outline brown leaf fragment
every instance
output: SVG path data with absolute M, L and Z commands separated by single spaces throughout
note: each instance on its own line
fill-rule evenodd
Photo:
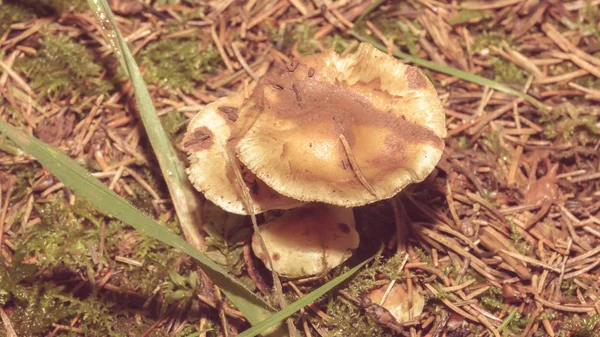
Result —
M 72 113 L 60 113 L 49 118 L 45 119 L 37 125 L 34 132 L 37 138 L 53 146 L 57 146 L 72 133 L 75 125 L 75 115 Z

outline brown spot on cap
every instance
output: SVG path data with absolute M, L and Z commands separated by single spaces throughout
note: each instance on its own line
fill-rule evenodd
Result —
M 238 108 L 233 107 L 229 106 L 220 106 L 219 108 L 218 106 L 218 111 L 224 114 L 227 119 L 232 122 L 233 122 L 237 121 L 238 117 Z
M 191 152 L 196 152 L 204 150 L 210 148 L 213 143 L 213 134 L 211 130 L 204 126 L 195 129 L 190 133 L 185 136 L 182 143 L 185 149 Z
M 351 230 L 347 223 L 339 223 L 338 226 L 339 230 L 345 234 L 351 233 L 350 232 Z
M 406 69 L 405 73 L 407 77 L 408 85 L 410 89 L 416 89 L 414 90 L 422 89 L 426 88 L 427 84 L 427 80 L 418 68 L 411 66 L 410 66 Z
M 299 64 L 299 62 L 291 62 L 286 64 L 286 67 L 289 72 L 294 72 L 297 68 Z
M 272 257 L 273 261 L 279 261 L 281 256 L 280 255 L 279 253 L 274 253 Z

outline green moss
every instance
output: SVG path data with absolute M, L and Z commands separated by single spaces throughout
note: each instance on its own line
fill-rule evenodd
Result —
M 516 229 L 516 225 L 512 223 L 511 224 L 511 234 L 510 238 L 511 238 L 510 244 L 521 254 L 525 256 L 529 256 L 531 252 L 532 247 Z
M 83 329 L 86 335 L 127 336 L 127 332 L 134 330 L 122 318 L 117 325 L 115 312 L 129 312 L 141 308 L 143 301 L 136 297 L 110 292 L 97 292 L 92 284 L 85 282 L 85 286 L 74 294 L 72 288 L 76 283 L 63 281 L 78 275 L 94 275 L 96 270 L 119 269 L 110 279 L 110 283 L 124 290 L 134 290 L 145 298 L 149 297 L 156 298 L 145 310 L 161 315 L 175 307 L 188 308 L 186 318 L 191 321 L 198 319 L 199 303 L 195 295 L 199 282 L 198 274 L 191 272 L 193 265 L 180 252 L 101 214 L 89 203 L 77 198 L 74 205 L 69 205 L 63 193 L 59 192 L 47 203 L 34 205 L 35 211 L 40 217 L 40 223 L 29 229 L 21 241 L 16 241 L 17 251 L 9 268 L 0 260 L 0 305 L 10 308 L 13 312 L 12 321 L 19 336 L 31 336 L 46 335 L 53 323 L 69 325 L 73 318 L 79 317 L 78 328 Z M 120 263 L 116 266 L 113 256 L 123 256 L 140 262 L 141 266 Z M 161 218 L 159 222 L 168 229 L 179 235 L 178 222 L 174 220 L 167 222 Z M 104 250 L 92 257 L 92 249 L 97 250 L 104 224 Z M 141 332 L 152 323 L 136 323 Z M 164 331 L 156 335 L 165 336 L 169 335 Z M 26 264 L 20 261 L 31 261 Z
M 570 103 L 565 103 L 550 111 L 544 112 L 544 115 L 539 119 L 542 124 L 544 138 L 552 140 L 559 139 L 566 141 L 576 134 L 584 144 L 588 142 L 596 140 L 598 132 L 596 125 L 600 118 L 595 114 L 581 115 L 580 107 L 576 107 Z
M 509 162 L 511 155 L 510 151 L 503 145 L 502 140 L 500 129 L 493 131 L 485 134 L 485 136 L 482 143 L 486 146 L 489 151 L 493 153 L 504 162 Z
M 538 322 L 539 321 L 548 320 L 550 321 L 557 318 L 558 315 L 556 311 L 546 311 L 537 317 Z
M 514 84 L 518 84 L 522 85 L 527 82 L 528 76 L 526 72 L 515 64 L 506 60 L 506 59 L 499 57 L 492 57 L 490 60 L 493 68 L 491 76 L 495 81 L 505 83 Z
M 472 46 L 472 52 L 475 53 L 479 52 L 487 48 L 491 45 L 496 46 L 500 46 L 505 37 L 501 32 L 495 31 L 483 31 L 482 33 L 474 37 L 474 42 Z
M 108 257 L 117 255 L 131 258 L 140 262 L 142 267 L 126 265 L 122 268 L 127 271 L 123 276 L 127 281 L 125 288 L 133 288 L 144 294 L 149 295 L 157 285 L 168 276 L 168 269 L 180 259 L 181 253 L 154 239 L 135 231 L 128 230 L 122 223 L 105 218 L 88 203 L 77 198 L 74 206 L 70 206 L 65 200 L 63 193 L 57 193 L 50 203 L 42 205 L 33 204 L 40 217 L 41 223 L 29 231 L 28 236 L 19 246 L 27 257 L 35 257 L 36 265 L 41 268 L 60 268 L 73 272 L 86 272 L 93 267 L 89 243 L 96 245 L 100 242 L 102 221 L 106 223 L 105 229 L 105 254 L 97 254 L 96 259 L 99 266 L 109 266 L 114 263 Z M 175 233 L 179 235 L 178 222 L 172 221 L 167 223 L 159 219 L 162 224 Z
M 86 0 L 5 0 L 0 2 L 0 36 L 5 33 L 11 24 L 23 22 L 36 17 L 42 17 L 52 15 L 59 15 L 69 10 L 80 11 L 86 10 L 88 7 Z
M 577 78 L 573 81 L 577 84 L 587 88 L 596 89 L 600 89 L 600 79 L 599 79 L 594 75 L 586 75 Z
M 523 316 L 522 314 L 515 309 L 512 309 L 507 317 L 503 322 L 498 328 L 498 330 L 502 335 L 506 337 L 510 336 L 519 335 L 521 332 L 527 325 L 530 319 L 530 315 Z
M 390 337 L 393 335 L 383 330 L 381 326 L 368 315 L 364 314 L 360 309 L 343 298 L 339 298 L 330 302 L 327 308 L 327 314 L 332 318 L 326 322 L 329 329 L 329 336 L 334 337 Z
M 140 63 L 146 67 L 144 74 L 145 79 L 149 82 L 170 89 L 181 89 L 187 92 L 192 90 L 198 83 L 203 81 L 206 73 L 213 73 L 222 62 L 217 49 L 211 43 L 205 48 L 201 48 L 199 42 L 195 40 L 169 38 L 152 43 L 145 48 L 140 54 L 139 59 Z
M 579 315 L 574 315 L 565 319 L 560 331 L 557 336 L 562 337 L 568 336 L 573 337 L 600 337 L 600 325 L 598 322 L 600 317 L 597 313 L 595 315 L 581 318 Z
M 407 25 L 403 22 L 399 20 L 391 20 L 387 18 L 380 18 L 374 18 L 373 23 L 382 33 L 385 37 L 392 40 L 396 46 L 412 55 L 418 55 L 418 50 L 417 46 L 418 42 L 418 37 L 414 35 Z M 420 24 L 416 20 L 412 22 L 416 27 L 420 27 Z
M 600 28 L 597 23 L 599 22 L 600 18 L 600 9 L 588 2 L 586 7 L 579 11 L 578 20 L 578 27 L 583 36 L 589 36 L 595 38 L 596 42 L 600 42 Z
M 271 40 L 276 42 L 278 49 L 288 52 L 297 42 L 297 50 L 302 55 L 309 55 L 318 52 L 319 46 L 316 39 L 313 38 L 317 28 L 309 26 L 308 21 L 303 22 L 293 25 L 287 25 L 285 31 L 280 31 L 277 27 L 267 26 L 267 34 Z M 340 48 L 336 43 L 341 43 L 341 40 L 334 37 L 329 43 L 335 47 Z
M 334 49 L 337 53 L 341 53 L 350 45 L 351 41 L 351 40 L 346 39 L 341 35 L 337 33 L 336 33 L 332 35 L 334 36 L 328 37 L 327 46 L 330 48 L 334 47 Z
M 578 288 L 577 284 L 572 280 L 574 279 L 570 279 L 566 280 L 563 280 L 560 286 L 560 290 L 561 290 L 564 297 L 567 298 L 572 298 L 576 296 L 576 292 Z
M 481 298 L 480 302 L 482 306 L 486 309 L 490 311 L 500 310 L 504 308 L 504 300 L 502 296 L 502 289 L 497 287 L 492 286 L 488 290 Z
M 450 24 L 457 25 L 473 21 L 478 21 L 490 19 L 494 17 L 493 13 L 486 11 L 462 9 L 458 11 L 456 15 L 450 19 Z
M 85 270 L 92 265 L 88 242 L 100 242 L 98 220 L 89 221 L 74 212 L 75 208 L 71 208 L 65 201 L 65 197 L 62 192 L 56 194 L 51 202 L 42 205 L 34 204 L 34 208 L 40 216 L 41 223 L 30 230 L 28 238 L 21 243 L 22 248 L 28 256 L 35 257 L 37 265 L 42 268 L 55 267 L 66 267 L 72 271 Z M 95 216 L 90 213 L 86 216 L 94 220 Z M 106 234 L 111 235 L 116 234 L 111 231 Z
M 459 136 L 456 143 L 456 147 L 459 149 L 467 149 L 469 146 L 469 141 L 466 136 Z
M 30 78 L 32 88 L 44 97 L 53 99 L 83 95 L 93 95 L 105 92 L 112 88 L 110 83 L 100 78 L 103 68 L 95 62 L 92 56 L 85 47 L 64 34 L 53 35 L 46 32 L 40 40 L 37 54 L 17 62 L 16 69 L 26 74 Z
M 418 247 L 414 247 L 415 252 L 418 254 L 420 260 L 430 266 L 434 265 L 433 264 L 433 258 L 425 252 L 422 248 Z
M 26 8 L 22 6 L 17 4 L 6 3 L 4 4 L 0 4 L 0 36 L 2 36 L 9 28 L 12 24 L 25 21 L 35 17 L 35 14 Z
M 87 0 L 42 0 L 42 2 L 53 9 L 58 13 L 63 13 L 69 10 L 80 11 L 86 10 L 88 7 Z
M 378 255 L 370 265 L 364 268 L 356 274 L 352 278 L 346 287 L 347 292 L 355 297 L 359 297 L 365 292 L 375 287 L 377 280 L 401 280 L 405 277 L 399 270 L 405 255 L 397 254 L 385 260 L 381 255 Z M 348 267 L 344 267 L 339 270 L 341 272 L 346 271 Z
M 12 324 L 19 336 L 33 336 L 42 335 L 50 328 L 53 323 L 62 324 L 68 324 L 71 319 L 77 316 L 81 317 L 80 326 L 85 332 L 106 333 L 112 331 L 112 318 L 110 305 L 94 296 L 90 296 L 80 299 L 66 294 L 63 287 L 48 281 L 34 280 L 34 275 L 38 271 L 37 266 L 23 263 L 23 254 L 19 252 L 13 258 L 12 265 L 8 268 L 4 267 L 4 263 L 0 263 L 0 305 L 4 306 L 9 305 L 13 307 Z
M 183 113 L 179 111 L 173 111 L 160 117 L 161 124 L 162 124 L 165 131 L 169 136 L 171 140 L 174 145 L 181 144 L 184 136 L 187 123 L 187 119 Z M 179 155 L 181 160 L 185 161 L 188 158 L 187 153 L 180 151 Z
M 24 197 L 29 193 L 29 188 L 33 185 L 35 173 L 39 170 L 40 166 L 36 163 L 37 164 L 20 164 L 12 166 L 6 172 L 15 176 L 15 184 L 11 198 L 11 200 L 19 200 Z

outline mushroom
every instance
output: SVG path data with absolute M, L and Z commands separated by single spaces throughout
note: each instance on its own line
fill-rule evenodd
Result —
M 322 204 L 311 204 L 287 211 L 281 216 L 264 224 L 259 227 L 260 234 L 269 253 L 276 273 L 287 278 L 297 278 L 321 274 L 326 272 L 342 263 L 351 256 L 352 250 L 357 248 L 359 244 L 359 237 L 355 227 L 355 221 L 352 209 Z M 256 233 L 252 239 L 252 248 L 254 253 L 270 268 Z
M 416 291 L 412 290 L 412 296 L 409 297 L 408 294 L 401 285 L 395 283 L 387 295 L 384 302 L 380 303 L 386 293 L 388 286 L 377 288 L 369 292 L 366 297 L 370 300 L 367 302 L 379 305 L 389 311 L 396 321 L 401 324 L 412 320 L 423 312 L 425 302 L 423 297 Z
M 331 51 L 304 57 L 298 62 L 274 66 L 260 80 L 254 91 L 242 106 L 229 143 L 234 148 L 241 162 L 261 180 L 281 194 L 297 200 L 322 202 L 335 205 L 350 207 L 363 205 L 391 197 L 411 183 L 422 181 L 430 174 L 441 157 L 446 134 L 444 110 L 433 85 L 416 67 L 408 66 L 363 42 L 354 54 L 341 56 Z
M 235 174 L 227 157 L 226 146 L 227 140 L 230 136 L 233 124 L 237 121 L 238 111 L 244 100 L 244 95 L 240 92 L 227 97 L 221 98 L 205 106 L 190 122 L 182 143 L 184 148 L 189 153 L 190 165 L 187 171 L 190 180 L 197 190 L 201 191 L 206 198 L 228 212 L 239 214 L 246 214 L 242 197 L 242 192 L 235 178 Z M 272 209 L 286 209 L 296 207 L 304 203 L 303 202 L 286 197 L 276 192 L 260 180 L 242 164 L 238 162 L 245 182 L 248 187 L 254 212 L 259 213 Z

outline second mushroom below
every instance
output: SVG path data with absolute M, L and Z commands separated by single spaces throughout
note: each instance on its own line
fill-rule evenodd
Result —
M 282 216 L 267 222 L 259 227 L 261 237 L 262 237 L 273 264 L 274 271 L 285 278 L 298 278 L 323 274 L 342 263 L 352 255 L 352 251 L 359 246 L 359 236 L 355 228 L 355 219 L 352 209 L 321 204 L 310 204 L 302 207 L 286 211 Z M 252 240 L 252 248 L 256 256 L 260 258 L 268 268 L 267 257 L 261 247 L 257 234 L 255 233 Z

